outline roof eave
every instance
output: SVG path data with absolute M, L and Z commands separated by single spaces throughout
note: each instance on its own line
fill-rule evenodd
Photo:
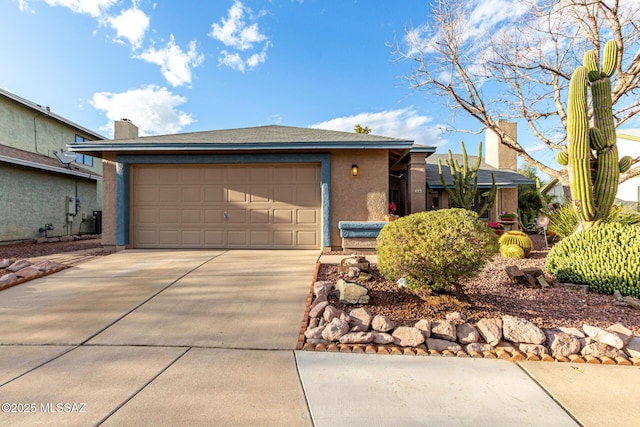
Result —
M 35 162 L 0 155 L 0 162 L 2 162 L 30 168 L 42 170 L 61 174 L 70 175 L 77 177 L 99 181 L 103 178 L 97 174 L 69 169 L 51 166 Z

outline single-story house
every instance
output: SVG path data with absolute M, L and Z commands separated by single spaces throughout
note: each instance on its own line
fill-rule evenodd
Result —
M 344 248 L 344 243 L 339 224 L 345 222 L 378 223 L 384 221 L 390 199 L 390 181 L 404 175 L 405 189 L 396 195 L 406 214 L 426 210 L 425 158 L 435 151 L 435 147 L 414 147 L 414 141 L 373 135 L 276 125 L 157 136 L 137 137 L 137 129 L 130 121 L 118 121 L 114 140 L 86 142 L 69 147 L 74 151 L 103 158 L 104 179 L 102 233 L 103 246 L 116 248 L 301 248 L 331 250 Z
M 92 157 L 65 152 L 67 144 L 77 141 L 104 139 L 102 136 L 52 112 L 50 108 L 36 104 L 0 88 L 0 186 L 1 190 L 0 203 L 0 244 L 37 238 L 46 236 L 53 237 L 83 233 L 95 233 L 96 225 L 93 213 L 101 210 L 101 161 Z
M 491 210 L 485 213 L 482 218 L 488 221 L 496 221 L 502 211 L 517 212 L 518 206 L 518 185 L 522 184 L 535 185 L 533 180 L 517 172 L 517 156 L 514 150 L 502 144 L 497 135 L 491 131 L 486 132 L 485 155 L 478 171 L 478 190 L 474 207 L 478 211 L 487 200 L 481 196 L 492 187 L 492 173 L 495 179 L 497 190 L 496 200 Z M 426 160 L 427 200 L 427 210 L 446 208 L 450 207 L 448 194 L 442 183 L 439 172 L 438 162 L 442 162 L 443 176 L 448 187 L 453 188 L 453 177 L 447 164 L 448 154 L 430 155 Z M 499 125 L 515 139 L 517 139 L 517 131 L 516 124 L 500 120 Z M 469 155 L 468 160 L 469 167 L 474 167 L 478 157 Z M 453 159 L 462 165 L 464 160 L 461 154 L 453 154 Z M 473 152 L 473 148 L 467 147 L 467 152 Z

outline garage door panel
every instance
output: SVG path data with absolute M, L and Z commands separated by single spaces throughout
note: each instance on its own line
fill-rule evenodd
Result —
M 158 244 L 167 247 L 177 247 L 180 243 L 179 235 L 180 236 L 179 231 L 174 229 L 170 230 L 164 230 L 160 229 L 162 230 L 158 230 Z
M 297 224 L 305 224 L 316 225 L 318 221 L 317 214 L 315 210 L 305 209 L 300 209 L 296 211 L 297 217 Z
M 190 224 L 188 225 L 201 224 L 202 222 L 202 213 L 201 209 L 183 209 L 181 213 L 181 219 L 183 224 Z
M 273 194 L 274 194 L 273 198 L 275 203 L 281 203 L 288 204 L 296 202 L 295 198 L 294 187 L 278 187 L 274 189 Z
M 293 224 L 293 210 L 289 209 L 275 209 L 273 214 L 274 218 L 274 224 Z
M 201 247 L 203 242 L 202 241 L 202 232 L 199 230 L 183 230 L 181 233 L 182 245 L 186 247 Z
M 224 209 L 205 209 L 205 225 L 220 225 L 224 223 Z
M 142 248 L 199 248 L 318 248 L 320 243 L 321 194 L 320 189 L 320 169 L 318 165 L 261 164 L 252 166 L 236 165 L 183 165 L 177 166 L 137 165 L 132 168 L 132 207 L 133 217 L 131 234 L 134 246 Z
M 158 189 L 158 202 L 165 204 L 169 203 L 170 204 L 178 203 L 180 201 L 179 194 L 179 188 L 174 187 L 160 186 Z
M 176 208 L 172 209 L 168 209 L 158 209 L 157 213 L 158 223 L 165 225 L 170 225 L 177 226 L 180 221 L 180 211 Z
M 185 187 L 181 189 L 181 200 L 183 203 L 196 204 L 200 204 L 203 202 L 202 191 L 202 187 Z
M 247 232 L 244 230 L 229 230 L 227 233 L 227 242 L 229 247 L 244 247 L 248 245 Z
M 247 197 L 246 190 L 245 188 L 229 188 L 231 189 L 227 189 L 227 196 L 226 200 L 231 203 L 246 203 L 248 199 Z

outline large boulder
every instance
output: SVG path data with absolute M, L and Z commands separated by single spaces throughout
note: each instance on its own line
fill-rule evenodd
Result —
M 524 319 L 508 315 L 504 315 L 502 318 L 503 322 L 503 335 L 506 340 L 517 343 L 539 344 L 540 345 L 545 343 L 546 337 L 542 330 L 532 323 Z
M 425 342 L 424 334 L 419 329 L 412 327 L 401 326 L 401 327 L 396 328 L 392 335 L 394 338 L 394 344 L 407 347 L 414 347 L 419 345 Z
M 344 335 L 349 332 L 350 327 L 348 322 L 342 319 L 334 318 L 325 328 L 322 333 L 322 338 L 328 341 L 337 341 Z
M 502 330 L 503 324 L 502 319 L 498 318 L 485 318 L 479 320 L 476 325 L 477 330 L 485 341 L 490 345 L 495 346 L 499 343 L 502 338 Z
M 342 304 L 366 304 L 369 302 L 368 289 L 360 284 L 352 282 L 348 282 L 342 279 L 339 279 L 335 286 L 336 292 L 336 296 Z

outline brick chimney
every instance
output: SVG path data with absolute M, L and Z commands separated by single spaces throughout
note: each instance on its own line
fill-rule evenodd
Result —
M 517 153 L 512 149 L 501 143 L 498 134 L 491 130 L 487 130 L 485 138 L 486 138 L 485 161 L 490 166 L 501 169 L 517 170 Z M 517 141 L 517 123 L 504 120 L 498 120 L 498 126 L 515 141 Z
M 124 118 L 114 122 L 114 139 L 129 139 L 138 137 L 138 127 L 133 124 L 129 119 Z

